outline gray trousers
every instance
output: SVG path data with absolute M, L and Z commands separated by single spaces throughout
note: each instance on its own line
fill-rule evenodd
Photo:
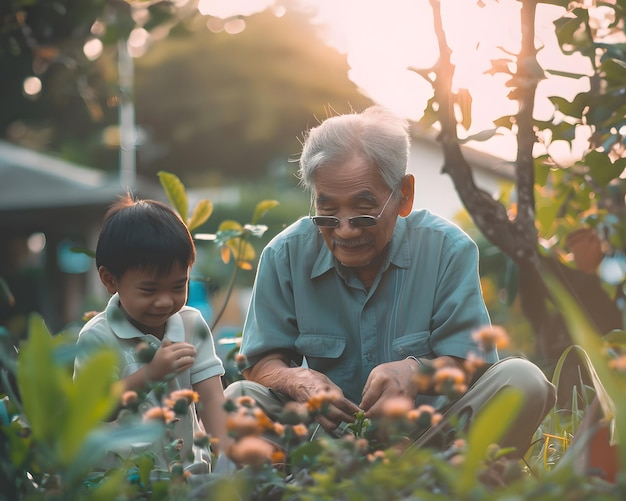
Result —
M 480 410 L 501 391 L 506 388 L 516 388 L 522 395 L 522 405 L 520 411 L 499 443 L 500 447 L 513 447 L 517 450 L 512 456 L 521 457 L 525 454 L 540 424 L 556 403 L 556 393 L 554 385 L 548 381 L 541 370 L 531 362 L 523 358 L 511 357 L 499 361 L 487 369 L 460 398 L 437 409 L 443 413 L 443 418 L 438 424 L 431 427 L 415 439 L 415 446 L 426 446 L 445 447 L 453 438 L 453 423 L 462 424 L 462 428 L 466 430 Z M 276 419 L 285 404 L 291 398 L 251 381 L 235 381 L 225 389 L 226 398 L 235 399 L 239 396 L 246 395 L 254 399 L 271 419 Z

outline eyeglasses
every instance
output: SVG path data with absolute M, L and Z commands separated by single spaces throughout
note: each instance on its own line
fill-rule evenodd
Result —
M 330 228 L 334 228 L 338 227 L 341 220 L 346 218 L 352 227 L 359 228 L 373 227 L 377 224 L 393 195 L 394 191 L 393 190 L 390 194 L 381 211 L 377 216 L 367 215 L 362 215 L 345 218 L 338 218 L 334 216 L 309 216 L 313 223 L 319 227 Z M 311 208 L 313 207 L 313 202 Z

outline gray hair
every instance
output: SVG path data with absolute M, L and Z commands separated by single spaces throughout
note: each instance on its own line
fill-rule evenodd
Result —
M 381 177 L 390 189 L 395 190 L 406 173 L 410 143 L 408 121 L 379 106 L 372 106 L 359 113 L 352 113 L 330 117 L 306 133 L 300 158 L 298 175 L 301 185 L 312 193 L 314 192 L 314 180 L 317 170 L 324 165 L 346 162 L 354 154 L 359 155 L 376 167 Z

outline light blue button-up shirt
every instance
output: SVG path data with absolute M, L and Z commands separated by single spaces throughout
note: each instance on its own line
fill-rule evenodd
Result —
M 317 227 L 307 218 L 300 219 L 276 236 L 262 252 L 244 329 L 241 351 L 252 365 L 265 355 L 276 350 L 285 350 L 290 353 L 294 364 L 301 364 L 304 356 L 309 367 L 325 374 L 343 390 L 345 396 L 357 404 L 360 400 L 363 387 L 372 369 L 379 364 L 403 359 L 409 356 L 432 358 L 445 355 L 464 358 L 472 351 L 490 363 L 497 361 L 497 352 L 483 353 L 471 336 L 474 331 L 489 324 L 490 319 L 482 297 L 478 269 L 478 248 L 471 238 L 454 224 L 424 209 L 397 220 L 387 257 L 369 291 L 352 270 L 339 264 L 327 247 Z

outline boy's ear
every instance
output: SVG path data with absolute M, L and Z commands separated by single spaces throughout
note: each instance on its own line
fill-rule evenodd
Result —
M 414 176 L 408 173 L 402 180 L 400 185 L 400 189 L 402 196 L 398 212 L 400 216 L 404 217 L 408 216 L 411 212 L 413 208 L 414 194 Z
M 98 270 L 99 276 L 101 281 L 105 287 L 108 293 L 112 295 L 117 292 L 117 281 L 113 274 L 105 267 L 101 266 Z

